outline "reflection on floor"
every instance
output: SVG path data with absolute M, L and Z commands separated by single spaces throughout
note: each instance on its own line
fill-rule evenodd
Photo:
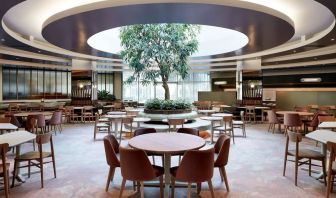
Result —
M 298 188 L 294 184 L 294 164 L 289 162 L 287 168 L 287 176 L 283 178 L 282 174 L 285 140 L 283 134 L 275 134 L 267 133 L 267 125 L 247 125 L 247 138 L 236 138 L 236 145 L 231 144 L 231 149 L 229 159 L 229 163 L 226 169 L 227 171 L 231 192 L 227 193 L 223 183 L 221 182 L 218 170 L 214 170 L 213 182 L 216 197 L 309 197 L 323 197 L 325 192 L 325 188 L 324 184 L 308 176 L 308 172 L 299 169 Z M 58 134 L 54 138 L 54 144 L 56 155 L 57 179 L 53 178 L 52 166 L 48 165 L 45 169 L 45 186 L 42 190 L 40 187 L 40 174 L 34 174 L 25 183 L 20 186 L 10 189 L 10 197 L 41 198 L 51 197 L 64 198 L 83 197 L 87 198 L 100 197 L 118 197 L 121 183 L 120 169 L 116 170 L 114 181 L 107 193 L 104 191 L 108 168 L 105 159 L 103 143 L 101 140 L 104 134 L 99 134 L 96 142 L 93 141 L 93 124 L 76 124 L 65 126 L 62 134 Z M 159 197 L 159 188 L 146 187 L 145 190 L 145 197 Z M 133 195 L 132 187 L 132 183 L 128 181 L 124 196 L 139 197 L 139 194 Z M 207 184 L 203 183 L 200 197 L 210 197 Z M 183 188 L 177 188 L 175 197 L 181 198 L 186 196 L 187 190 Z M 22 149 L 23 152 L 32 149 L 32 144 L 25 144 Z M 303 144 L 308 144 L 318 150 L 313 141 L 305 140 Z M 193 197 L 198 197 L 194 189 Z M 177 163 L 177 157 L 173 163 Z M 28 170 L 22 170 L 23 173 Z M 236 134 L 239 134 L 238 129 Z

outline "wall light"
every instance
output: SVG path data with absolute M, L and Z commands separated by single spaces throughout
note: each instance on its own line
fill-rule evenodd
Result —
M 79 84 L 79 88 L 83 88 L 85 86 L 82 84 L 83 83 Z
M 300 81 L 304 83 L 307 82 L 320 82 L 323 80 L 320 78 L 301 78 Z
M 250 84 L 251 89 L 252 88 L 255 88 L 255 84 Z
M 227 83 L 227 81 L 217 81 L 213 83 L 216 85 L 226 85 Z

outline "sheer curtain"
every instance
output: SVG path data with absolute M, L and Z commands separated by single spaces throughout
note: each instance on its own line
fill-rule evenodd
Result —
M 211 91 L 210 74 L 208 73 L 190 73 L 183 81 L 178 75 L 172 75 L 169 80 L 168 84 L 170 91 L 170 96 L 172 100 L 180 98 L 184 99 L 191 102 L 197 100 L 198 100 L 198 91 Z M 137 81 L 130 84 L 123 84 L 123 100 L 133 100 L 141 102 L 145 102 L 146 100 L 154 98 L 164 99 L 164 90 L 162 86 L 162 82 L 159 81 L 157 85 L 150 84 L 146 86 L 140 85 L 142 84 Z M 132 75 L 132 72 L 123 72 L 123 81 L 125 82 L 128 77 Z

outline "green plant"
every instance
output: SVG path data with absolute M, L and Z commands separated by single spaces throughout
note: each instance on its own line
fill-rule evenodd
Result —
M 115 100 L 115 96 L 109 92 L 105 90 L 98 90 L 97 94 L 98 98 L 98 100 L 104 100 L 113 101 Z
M 134 72 L 133 75 L 128 78 L 125 83 L 131 83 L 138 79 L 144 86 L 150 83 L 156 84 L 159 79 L 162 81 L 162 86 L 165 91 L 165 100 L 169 100 L 170 98 L 168 83 L 169 76 L 173 73 L 179 75 L 184 79 L 187 75 L 190 68 L 188 64 L 188 59 L 198 48 L 198 42 L 196 38 L 200 30 L 200 26 L 187 24 L 142 24 L 140 25 L 135 25 L 122 27 L 120 31 L 121 45 L 123 48 L 121 55 L 124 60 Z
M 191 107 L 191 103 L 181 99 L 175 100 L 169 100 L 151 99 L 153 100 L 148 100 L 145 104 L 145 108 L 147 109 L 164 110 L 186 109 L 190 109 Z

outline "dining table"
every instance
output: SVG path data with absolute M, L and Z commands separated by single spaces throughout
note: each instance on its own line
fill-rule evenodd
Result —
M 336 129 L 336 121 L 328 121 L 324 122 L 321 122 L 318 126 L 319 129 Z
M 110 120 L 111 124 L 112 132 L 116 133 L 115 134 L 115 136 L 117 136 L 118 130 L 119 121 L 123 118 L 124 118 L 128 117 L 124 114 L 108 114 L 101 117 L 106 118 L 108 118 Z M 114 122 L 114 128 L 113 130 L 112 126 Z
M 191 150 L 196 150 L 202 148 L 205 144 L 205 140 L 200 137 L 188 134 L 178 133 L 152 133 L 150 134 L 146 134 L 134 137 L 130 139 L 128 143 L 130 147 L 137 149 L 143 150 L 147 152 L 164 155 L 164 176 L 165 180 L 164 187 L 164 197 L 167 198 L 169 197 L 170 181 L 171 155 L 178 154 Z
M 211 114 L 211 116 L 216 117 L 232 117 L 233 115 L 234 114 L 226 113 L 213 113 L 215 114 Z
M 216 111 L 211 109 L 209 110 L 198 110 L 198 113 L 205 114 L 208 116 L 209 114 L 217 112 Z
M 141 117 L 135 117 L 132 119 L 134 120 L 132 121 L 137 123 L 137 128 L 140 128 L 140 123 L 142 123 L 147 122 L 151 120 L 151 118 Z
M 214 123 L 217 121 L 222 121 L 223 119 L 222 117 L 206 116 L 202 116 L 204 117 L 200 117 L 200 119 L 210 121 L 211 123 L 211 129 L 210 127 L 211 133 L 211 144 L 215 143 L 214 142 L 214 138 L 213 140 L 214 134 Z
M 0 133 L 3 133 L 5 131 L 13 131 L 18 129 L 18 128 L 17 126 L 10 123 L 0 123 Z
M 299 114 L 299 116 L 306 117 L 312 116 L 315 114 L 311 112 L 299 111 L 276 111 L 276 114 L 280 115 L 291 114 Z
M 47 111 L 43 111 L 39 112 L 25 112 L 15 113 L 14 116 L 17 117 L 28 117 L 30 115 L 37 115 L 41 114 L 45 116 L 52 116 L 53 114 L 53 112 Z
M 21 145 L 24 143 L 34 140 L 36 137 L 36 135 L 27 131 L 16 131 L 14 132 L 8 133 L 1 135 L 0 136 L 0 144 L 7 143 L 8 143 L 10 148 L 15 147 L 16 153 L 16 157 L 20 156 L 21 152 Z M 20 163 L 18 163 L 17 162 L 16 167 L 17 172 L 15 176 L 16 177 L 18 181 L 24 182 L 24 178 L 20 175 L 20 169 L 18 168 L 20 165 Z
M 118 111 L 109 111 L 111 112 L 107 112 L 107 114 L 112 115 L 126 115 L 126 112 Z

